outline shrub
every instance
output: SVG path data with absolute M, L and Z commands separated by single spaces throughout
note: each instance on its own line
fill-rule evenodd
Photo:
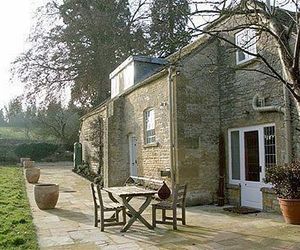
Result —
M 29 144 L 23 144 L 19 145 L 15 148 L 15 152 L 17 156 L 22 157 L 28 157 L 34 160 L 40 160 L 52 154 L 58 149 L 58 145 L 54 144 L 44 143 L 31 143 Z
M 264 181 L 267 183 L 271 183 L 273 185 L 273 189 L 278 197 L 280 198 L 289 199 L 300 199 L 300 162 L 293 162 L 293 163 L 275 166 L 269 167 L 266 170 L 266 177 Z
M 55 153 L 42 159 L 42 161 L 46 162 L 50 162 L 65 161 L 73 161 L 73 153 L 69 151 L 65 151 L 61 152 L 60 151 L 56 151 Z
M 88 163 L 84 161 L 82 165 L 78 165 L 77 167 L 73 169 L 74 172 L 82 176 L 92 182 L 96 179 L 97 181 L 102 180 L 102 177 L 98 174 L 94 173 L 91 169 Z

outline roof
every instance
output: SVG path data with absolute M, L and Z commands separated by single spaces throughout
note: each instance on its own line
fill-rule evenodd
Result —
M 109 77 L 110 79 L 114 77 L 117 74 L 129 64 L 134 61 L 143 62 L 147 63 L 163 65 L 166 64 L 166 60 L 161 58 L 156 58 L 148 56 L 139 56 L 135 55 L 129 57 L 122 63 L 112 72 L 110 73 Z
M 206 34 L 202 34 L 204 35 L 200 35 L 196 40 L 170 55 L 166 58 L 170 63 L 173 63 L 177 61 L 190 54 L 197 49 L 202 45 L 205 43 L 212 37 Z

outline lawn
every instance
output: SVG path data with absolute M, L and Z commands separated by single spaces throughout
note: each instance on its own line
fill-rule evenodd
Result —
M 0 139 L 4 139 L 23 140 L 33 140 L 48 141 L 50 142 L 56 139 L 52 136 L 44 136 L 46 135 L 40 133 L 40 131 L 36 128 L 31 129 L 27 134 L 25 128 L 13 127 L 1 127 L 0 125 Z
M 36 234 L 32 219 L 29 204 L 26 193 L 23 174 L 21 168 L 13 166 L 0 166 L 0 237 L 0 249 L 38 249 Z

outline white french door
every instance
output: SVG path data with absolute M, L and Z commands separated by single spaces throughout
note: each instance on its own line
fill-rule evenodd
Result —
M 233 129 L 229 130 L 229 170 L 230 182 L 233 184 L 239 184 L 241 187 L 241 205 L 244 206 L 262 209 L 263 207 L 261 187 L 268 186 L 262 181 L 265 176 L 265 169 L 266 165 L 272 165 L 276 164 L 275 133 L 275 125 L 265 125 L 263 126 L 256 126 Z

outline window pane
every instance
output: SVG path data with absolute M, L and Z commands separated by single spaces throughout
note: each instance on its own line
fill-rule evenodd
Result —
M 244 29 L 236 34 L 236 45 L 251 53 L 257 54 L 256 53 L 256 31 L 253 29 Z M 241 50 L 237 50 L 237 63 L 247 61 L 253 58 L 255 56 L 247 54 L 246 52 L 242 52 Z
M 246 55 L 243 51 L 239 50 L 238 53 L 238 60 L 240 61 L 244 61 L 246 59 Z
M 239 131 L 235 131 L 231 132 L 231 149 L 232 171 L 232 179 L 236 180 L 240 180 L 240 146 L 239 135 Z
M 249 132 L 245 132 L 244 134 L 245 146 L 244 144 L 245 152 L 245 180 L 248 181 L 252 181 L 259 182 L 260 180 L 260 175 L 259 154 L 259 144 L 258 131 L 251 131 Z
M 154 110 L 149 110 L 145 112 L 145 130 L 146 128 L 145 135 L 145 140 L 147 144 L 155 142 L 155 119 Z
M 275 127 L 273 126 L 269 126 L 271 127 L 265 127 L 264 130 L 264 137 L 265 155 L 265 168 L 276 165 L 276 152 L 275 133 Z

